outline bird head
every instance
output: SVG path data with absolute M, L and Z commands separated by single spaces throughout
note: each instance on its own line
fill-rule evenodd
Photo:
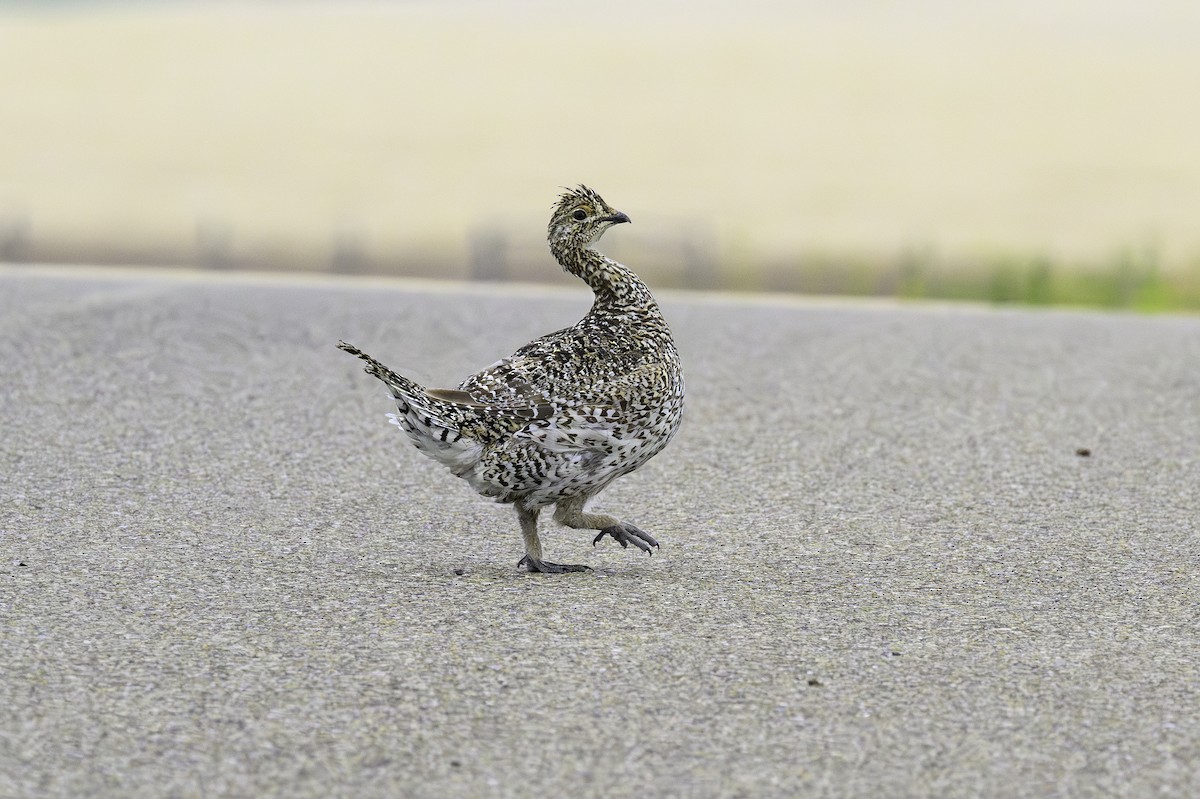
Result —
M 581 184 L 577 188 L 567 190 L 559 199 L 552 214 L 548 229 L 548 237 L 552 246 L 585 248 L 594 244 L 611 227 L 617 224 L 631 222 L 627 215 L 612 208 L 594 191 Z

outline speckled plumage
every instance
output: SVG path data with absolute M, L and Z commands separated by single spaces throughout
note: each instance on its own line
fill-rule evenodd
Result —
M 530 342 L 505 359 L 466 379 L 455 389 L 428 389 L 394 372 L 350 344 L 340 343 L 338 347 L 367 361 L 366 371 L 387 384 L 400 411 L 389 415 L 421 451 L 446 465 L 481 494 L 516 506 L 527 552 L 520 564 L 535 572 L 583 571 L 586 567 L 545 562 L 537 532 L 538 513 L 555 504 L 555 519 L 568 527 L 600 530 L 593 543 L 609 534 L 625 548 L 631 543 L 647 553 L 658 542 L 636 526 L 585 509 L 587 502 L 616 478 L 635 470 L 664 448 L 678 429 L 683 409 L 684 386 L 678 353 L 668 326 L 648 288 L 631 270 L 592 249 L 605 230 L 629 219 L 584 185 L 562 194 L 551 217 L 547 235 L 551 251 L 564 270 L 585 280 L 596 294 L 591 309 L 578 323 Z

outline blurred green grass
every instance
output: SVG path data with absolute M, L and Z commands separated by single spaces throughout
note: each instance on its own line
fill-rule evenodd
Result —
M 922 251 L 904 253 L 893 259 L 851 259 L 829 255 L 817 255 L 771 264 L 744 264 L 705 281 L 686 279 L 674 281 L 672 287 L 701 287 L 747 292 L 788 292 L 815 295 L 874 297 L 1050 306 L 1068 306 L 1131 310 L 1144 313 L 1200 312 L 1200 262 L 1181 268 L 1163 269 L 1152 250 L 1130 249 L 1116 253 L 1104 263 L 1060 263 L 1045 255 L 1002 254 L 953 265 Z
M 949 300 L 968 300 L 1007 304 L 1080 306 L 1135 310 L 1143 313 L 1200 311 L 1200 265 L 1187 270 L 1163 271 L 1154 259 L 1133 253 L 1116 255 L 1109 264 L 1083 267 L 1057 264 L 1045 257 L 1001 257 L 982 267 L 950 271 L 915 265 L 906 273 L 898 293 L 903 297 Z

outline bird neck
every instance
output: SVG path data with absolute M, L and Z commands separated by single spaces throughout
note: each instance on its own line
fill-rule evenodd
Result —
M 653 298 L 644 282 L 630 269 L 590 248 L 574 246 L 560 248 L 552 247 L 553 253 L 564 270 L 584 280 L 596 294 L 596 306 L 642 306 L 655 303 Z

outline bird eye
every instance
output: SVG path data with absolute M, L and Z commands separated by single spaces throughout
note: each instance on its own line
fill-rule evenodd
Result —
M 577 221 L 582 221 L 586 219 L 586 212 L 581 209 L 577 209 L 572 215 L 573 219 Z

